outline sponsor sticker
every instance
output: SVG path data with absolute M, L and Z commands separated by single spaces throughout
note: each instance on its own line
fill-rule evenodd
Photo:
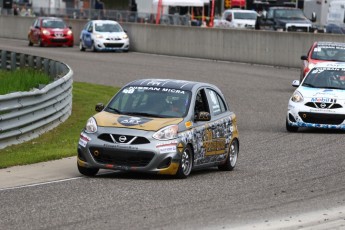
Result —
M 118 118 L 118 122 L 123 125 L 126 126 L 131 126 L 140 125 L 148 122 L 152 120 L 153 119 L 138 117 L 121 116 Z
M 334 102 L 335 104 L 336 100 L 336 99 L 327 98 L 321 97 L 320 98 L 316 97 L 315 98 L 311 98 L 311 102 L 327 103 L 332 103 Z
M 162 153 L 176 152 L 176 145 L 164 145 L 166 146 L 158 147 L 158 148 L 161 154 Z

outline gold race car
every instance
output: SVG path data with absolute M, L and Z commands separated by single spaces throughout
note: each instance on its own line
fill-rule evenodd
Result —
M 126 171 L 143 172 L 174 175 L 179 178 L 186 178 L 195 169 L 217 166 L 221 170 L 233 171 L 237 161 L 239 150 L 239 137 L 236 120 L 236 115 L 230 109 L 222 93 L 216 86 L 206 83 L 176 80 L 158 79 L 142 79 L 127 84 L 113 97 L 107 105 L 97 104 L 95 109 L 98 113 L 88 119 L 85 127 L 81 133 L 78 146 L 78 155 L 77 164 L 80 173 L 87 176 L 95 176 L 100 169 L 108 169 Z

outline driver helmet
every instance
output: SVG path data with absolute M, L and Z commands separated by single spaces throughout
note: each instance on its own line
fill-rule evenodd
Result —
M 330 57 L 334 57 L 337 53 L 337 50 L 329 49 L 330 50 L 326 50 L 326 54 Z

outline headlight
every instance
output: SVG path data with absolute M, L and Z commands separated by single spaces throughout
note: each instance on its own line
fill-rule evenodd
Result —
M 293 102 L 303 102 L 304 99 L 301 93 L 297 91 L 295 91 L 292 96 L 291 99 Z
M 124 39 L 127 39 L 128 37 L 128 35 L 126 34 L 125 35 L 124 34 L 122 38 Z
M 309 70 L 313 68 L 315 65 L 314 63 L 310 63 L 309 62 L 308 67 Z
M 96 120 L 92 117 L 90 118 L 89 118 L 86 125 L 85 130 L 86 133 L 93 133 L 97 132 L 97 124 Z
M 70 29 L 67 33 L 67 35 L 72 35 L 72 31 Z
M 47 30 L 42 30 L 42 33 L 45 35 L 50 35 L 50 32 Z
M 176 125 L 173 125 L 163 128 L 155 133 L 152 137 L 158 140 L 166 140 L 173 139 L 177 138 L 178 126 Z
M 103 37 L 103 35 L 99 34 L 95 34 L 95 37 L 99 39 L 102 39 Z

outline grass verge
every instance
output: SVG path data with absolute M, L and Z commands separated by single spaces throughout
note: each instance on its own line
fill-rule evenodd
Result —
M 45 85 L 51 82 L 51 81 L 50 77 L 46 74 L 40 71 L 34 70 L 36 69 L 17 69 L 19 70 L 11 71 L 7 71 L 1 70 L 0 73 L 0 80 L 1 84 L 0 91 L 0 95 L 2 95 L 14 92 L 25 91 L 29 91 L 34 88 L 38 88 L 39 84 Z
M 4 168 L 17 165 L 22 165 L 53 160 L 76 155 L 78 141 L 81 130 L 85 126 L 87 119 L 95 113 L 95 105 L 100 102 L 106 104 L 119 89 L 110 86 L 96 85 L 87 83 L 75 82 L 73 84 L 73 104 L 71 116 L 63 123 L 56 128 L 44 134 L 37 138 L 21 144 L 8 147 L 0 150 L 0 168 Z

